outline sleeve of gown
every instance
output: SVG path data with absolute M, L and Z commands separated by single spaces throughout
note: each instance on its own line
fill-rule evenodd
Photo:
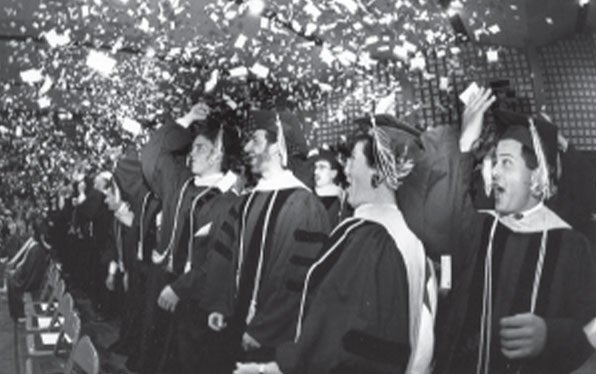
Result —
M 376 226 L 360 228 L 353 234 L 363 236 L 346 244 L 341 259 L 335 264 L 321 284 L 307 313 L 301 334 L 296 343 L 285 343 L 278 348 L 276 357 L 283 374 L 316 373 L 341 373 L 346 374 L 367 373 L 384 374 L 405 372 L 410 357 L 408 291 L 407 274 L 403 258 L 392 240 L 383 228 Z
M 119 188 L 122 194 L 122 199 L 130 203 L 134 211 L 136 211 L 136 207 L 140 205 L 143 198 L 148 189 L 145 184 L 138 152 L 132 147 L 126 151 L 124 156 L 118 162 L 114 171 L 114 177 Z
M 578 248 L 567 248 L 574 251 L 578 254 L 573 265 L 575 270 L 570 269 L 569 275 L 574 280 L 573 291 L 568 302 L 568 306 L 573 318 L 564 319 L 550 318 L 545 319 L 547 327 L 547 339 L 545 348 L 542 355 L 551 361 L 553 366 L 558 368 L 560 372 L 571 372 L 579 367 L 594 353 L 595 349 L 590 343 L 583 327 L 589 323 L 596 323 L 596 268 L 594 256 L 587 240 L 583 235 L 577 235 L 570 243 Z
M 273 343 L 286 341 L 288 330 L 292 335 L 295 325 L 304 281 L 309 267 L 319 258 L 324 243 L 330 231 L 327 212 L 322 204 L 314 194 L 306 191 L 293 192 L 294 194 L 280 212 L 280 218 L 275 229 L 272 246 L 277 250 L 271 252 L 265 273 L 266 281 L 262 281 L 257 300 L 256 314 L 247 328 L 247 333 L 260 342 L 268 342 Z
M 426 131 L 421 138 L 424 148 L 422 155 L 415 162 L 415 167 L 398 191 L 399 205 L 410 228 L 423 242 L 428 255 L 435 261 L 439 260 L 441 255 L 447 254 L 455 256 L 454 263 L 461 262 L 467 255 L 458 253 L 470 239 L 466 236 L 474 225 L 477 214 L 470 197 L 473 157 L 471 153 L 461 153 L 459 149 L 459 131 L 451 126 L 441 126 Z
M 204 270 L 201 267 L 197 266 L 198 264 L 194 259 L 195 255 L 193 255 L 193 264 L 190 270 L 181 275 L 173 282 L 170 285 L 177 296 L 184 300 L 192 299 L 197 300 L 199 292 L 205 276 Z M 204 237 L 199 238 L 195 238 L 194 243 L 195 248 L 198 246 L 206 246 L 208 240 Z M 198 251 L 194 250 L 195 254 Z
M 190 132 L 172 121 L 168 121 L 151 136 L 149 141 L 143 148 L 141 152 L 141 164 L 143 175 L 151 190 L 157 194 L 164 201 L 170 201 L 168 194 L 177 192 L 181 184 L 190 176 L 190 172 L 185 164 L 183 152 L 188 150 L 189 145 L 193 142 Z

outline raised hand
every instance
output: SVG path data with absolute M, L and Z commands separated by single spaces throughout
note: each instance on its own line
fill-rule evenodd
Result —
M 494 102 L 496 99 L 491 90 L 486 88 L 480 88 L 480 89 L 476 96 L 470 100 L 464 111 L 463 115 L 460 139 L 460 148 L 461 152 L 469 152 L 475 142 L 479 137 L 482 131 L 483 123 L 483 118 L 486 111 Z

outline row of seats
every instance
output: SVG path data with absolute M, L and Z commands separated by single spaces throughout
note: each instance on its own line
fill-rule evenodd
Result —
M 76 373 L 99 374 L 99 356 L 91 340 L 88 336 L 81 337 L 81 320 L 74 306 L 73 297 L 66 290 L 66 286 L 61 274 L 59 265 L 52 261 L 48 267 L 43 286 L 39 292 L 24 294 L 25 325 L 27 357 L 25 365 L 27 374 L 55 374 L 62 373 L 71 374 Z

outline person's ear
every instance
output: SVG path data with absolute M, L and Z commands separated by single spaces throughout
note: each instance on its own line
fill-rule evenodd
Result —
M 331 169 L 331 176 L 334 181 L 336 179 L 338 174 L 338 170 L 334 169 Z
M 530 189 L 532 196 L 538 199 L 542 198 L 542 186 L 540 185 L 538 169 L 534 169 L 536 170 L 532 170 L 530 180 Z
M 383 180 L 383 179 L 379 172 L 375 172 L 371 177 L 371 185 L 373 188 L 377 188 L 378 187 L 382 184 Z

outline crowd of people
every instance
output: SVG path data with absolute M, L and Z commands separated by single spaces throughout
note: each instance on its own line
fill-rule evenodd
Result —
M 36 216 L 28 237 L 9 224 L 10 237 L 4 244 L 12 318 L 20 318 L 19 296 L 38 285 L 50 255 L 58 259 L 69 283 L 82 288 L 92 301 L 99 318 L 119 318 L 119 337 L 110 350 L 126 356 L 128 370 L 141 373 L 287 373 L 569 373 L 581 367 L 594 353 L 596 343 L 596 264 L 593 244 L 587 237 L 594 222 L 567 222 L 562 216 L 582 209 L 554 196 L 562 178 L 560 140 L 556 126 L 543 117 L 532 117 L 499 109 L 490 90 L 483 89 L 466 105 L 461 127 L 442 126 L 421 131 L 388 114 L 364 115 L 355 121 L 357 129 L 346 146 L 308 151 L 297 117 L 289 109 L 252 110 L 249 124 L 237 125 L 200 102 L 184 117 L 164 121 L 140 150 L 130 146 L 120 157 L 112 170 L 90 171 L 64 182 L 64 188 L 51 200 L 45 218 Z M 488 112 L 496 121 L 495 134 L 486 138 L 484 119 Z M 251 129 L 244 135 L 237 128 Z

